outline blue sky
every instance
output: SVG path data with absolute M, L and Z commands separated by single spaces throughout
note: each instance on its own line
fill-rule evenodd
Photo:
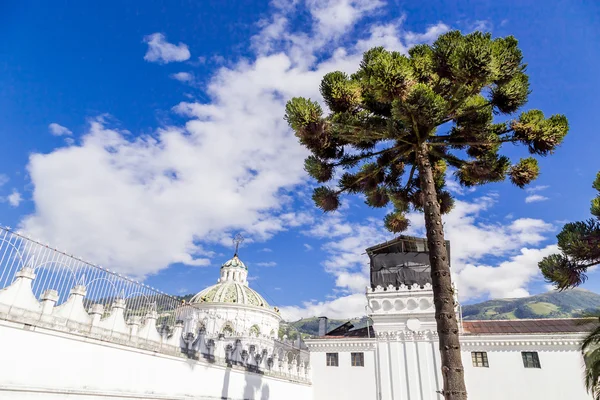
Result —
M 318 98 L 319 77 L 333 70 L 355 71 L 361 52 L 377 44 L 402 51 L 417 43 L 428 42 L 449 29 L 491 31 L 494 36 L 516 35 L 528 64 L 532 93 L 527 107 L 567 115 L 572 130 L 554 156 L 541 159 L 542 176 L 527 192 L 502 182 L 470 191 L 454 187 L 458 205 L 445 222 L 453 253 L 453 266 L 462 301 L 471 302 L 493 297 L 521 296 L 548 290 L 536 269 L 537 260 L 555 250 L 555 235 L 565 221 L 588 218 L 592 179 L 600 167 L 597 155 L 600 141 L 594 122 L 600 77 L 592 72 L 600 62 L 600 6 L 592 2 L 548 1 L 541 8 L 538 1 L 452 1 L 408 2 L 373 0 L 271 1 L 173 1 L 115 2 L 3 2 L 0 11 L 0 141 L 0 224 L 21 228 L 42 239 L 112 269 L 132 275 L 173 294 L 197 292 L 217 279 L 219 265 L 232 255 L 231 236 L 240 231 L 247 238 L 239 254 L 249 267 L 253 286 L 289 318 L 312 315 L 349 316 L 362 315 L 368 268 L 364 248 L 391 237 L 381 228 L 382 211 L 368 210 L 359 198 L 346 198 L 341 212 L 325 216 L 310 203 L 311 183 L 301 169 L 306 154 L 282 120 L 284 102 L 294 95 Z M 411 234 L 422 233 L 421 215 L 412 215 Z M 600 292 L 598 273 L 592 273 L 586 288 Z M 522 148 L 508 147 L 505 152 L 516 159 L 524 153 Z

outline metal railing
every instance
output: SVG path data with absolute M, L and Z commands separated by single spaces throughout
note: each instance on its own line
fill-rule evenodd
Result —
M 124 314 L 126 322 L 132 317 L 145 317 L 150 311 L 158 314 L 157 326 L 173 327 L 177 318 L 177 309 L 182 304 L 180 300 L 149 286 L 112 271 L 85 261 L 32 239 L 21 233 L 0 226 L 0 290 L 8 287 L 14 282 L 18 272 L 26 268 L 31 269 L 35 275 L 32 284 L 32 290 L 36 299 L 40 300 L 47 291 L 53 290 L 57 296 L 56 307 L 67 301 L 72 290 L 75 286 L 85 287 L 86 294 L 83 300 L 84 307 L 88 310 L 94 305 L 102 305 L 106 315 L 117 300 L 125 301 Z

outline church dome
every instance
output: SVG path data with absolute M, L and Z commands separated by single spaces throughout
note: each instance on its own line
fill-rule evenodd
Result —
M 237 282 L 229 281 L 220 282 L 203 290 L 194 296 L 190 301 L 190 303 L 231 303 L 261 307 L 270 308 L 269 304 L 267 302 L 262 296 L 252 289 L 245 285 Z
M 200 304 L 213 303 L 228 303 L 244 305 L 267 308 L 271 309 L 266 300 L 259 294 L 248 286 L 247 278 L 248 274 L 247 268 L 244 263 L 240 260 L 236 254 L 233 258 L 224 263 L 221 267 L 220 272 L 220 277 L 217 284 L 209 287 L 196 294 L 190 301 L 190 303 Z

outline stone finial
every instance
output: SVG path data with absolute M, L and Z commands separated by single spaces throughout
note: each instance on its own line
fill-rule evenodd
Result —
M 26 279 L 33 280 L 37 277 L 35 273 L 34 268 L 28 267 L 24 267 L 24 268 L 17 272 L 15 275 L 16 278 L 22 278 Z
M 58 300 L 59 296 L 57 291 L 52 289 L 47 289 L 42 295 L 40 299 L 42 304 L 42 314 L 47 315 L 51 314 L 53 309 L 55 305 Z
M 78 286 L 74 286 L 70 291 L 70 295 L 75 295 L 84 296 L 87 294 L 87 290 L 85 285 L 76 285 Z
M 103 314 L 104 314 L 104 306 L 101 304 L 93 304 L 90 310 L 90 314 L 92 318 L 91 325 L 93 326 L 97 326 L 101 319 Z
M 141 323 L 141 317 L 137 316 L 133 316 L 129 318 L 128 325 L 130 326 L 131 334 L 132 337 L 136 336 L 138 332 L 139 327 Z

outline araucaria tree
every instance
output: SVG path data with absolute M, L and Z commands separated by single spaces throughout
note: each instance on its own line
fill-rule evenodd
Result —
M 522 187 L 534 180 L 539 174 L 536 158 L 527 157 L 514 164 L 499 151 L 504 143 L 524 144 L 531 155 L 544 156 L 550 154 L 562 141 L 568 130 L 567 118 L 559 114 L 547 118 L 538 110 L 525 111 L 514 118 L 494 122 L 494 115 L 512 116 L 526 103 L 530 90 L 522 54 L 514 37 L 492 39 L 491 35 L 477 32 L 466 35 L 453 31 L 440 36 L 432 45 L 418 45 L 410 49 L 407 55 L 377 47 L 366 52 L 357 73 L 330 72 L 323 77 L 319 89 L 330 112 L 326 116 L 318 102 L 303 98 L 293 98 L 287 104 L 285 117 L 299 139 L 313 153 L 305 161 L 305 170 L 319 182 L 324 183 L 339 177 L 335 185 L 315 188 L 313 198 L 318 207 L 326 211 L 336 210 L 340 204 L 340 194 L 363 194 L 370 207 L 393 206 L 393 211 L 385 216 L 385 225 L 392 233 L 403 232 L 409 225 L 406 214 L 410 209 L 423 211 L 429 250 L 444 386 L 441 392 L 446 399 L 467 399 L 452 286 L 441 215 L 451 210 L 454 198 L 445 189 L 446 168 L 452 166 L 461 185 L 472 186 L 501 181 L 508 176 L 515 185 Z M 345 171 L 337 176 L 336 168 Z
M 557 236 L 560 254 L 554 254 L 544 258 L 539 264 L 542 273 L 548 282 L 552 283 L 560 290 L 576 287 L 585 282 L 587 278 L 586 273 L 589 268 L 600 264 L 600 171 L 592 185 L 599 193 L 591 202 L 591 212 L 594 217 L 586 221 L 582 221 L 566 224 Z M 600 323 L 583 341 L 581 348 L 585 363 L 585 384 L 588 392 L 592 393 L 594 399 L 600 400 Z
M 576 287 L 585 282 L 587 270 L 593 266 L 600 265 L 600 173 L 599 171 L 592 186 L 598 191 L 598 196 L 592 200 L 591 212 L 594 217 L 586 221 L 580 221 L 566 224 L 557 236 L 560 254 L 555 254 L 545 257 L 539 264 L 542 273 L 548 282 L 552 283 L 560 290 Z

